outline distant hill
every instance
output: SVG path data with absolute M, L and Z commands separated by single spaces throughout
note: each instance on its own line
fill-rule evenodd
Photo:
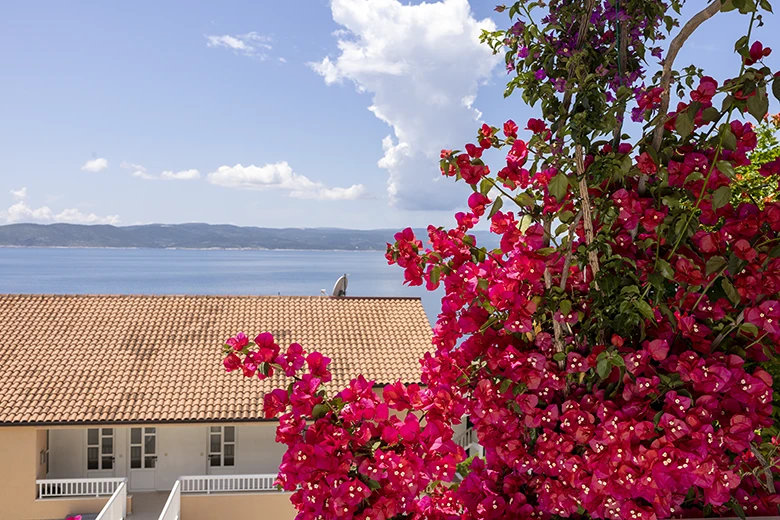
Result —
M 393 242 L 393 235 L 397 230 L 384 229 L 374 230 L 355 230 L 335 228 L 267 228 L 193 223 L 172 225 L 157 224 L 130 226 L 56 224 L 15 224 L 0 226 L 0 247 L 79 247 L 225 249 L 286 249 L 309 250 L 385 250 L 386 242 Z M 485 239 L 489 234 L 485 232 L 477 232 L 478 239 Z M 422 229 L 417 233 L 423 240 L 427 235 Z

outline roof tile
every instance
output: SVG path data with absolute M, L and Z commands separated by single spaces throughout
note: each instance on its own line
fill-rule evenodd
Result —
M 51 423 L 111 423 L 151 421 L 194 421 L 217 417 L 224 420 L 261 419 L 262 393 L 284 385 L 280 376 L 263 381 L 247 379 L 236 373 L 225 374 L 221 366 L 223 341 L 241 329 L 251 334 L 270 330 L 282 346 L 299 341 L 307 351 L 318 350 L 332 358 L 333 389 L 341 388 L 359 374 L 383 384 L 400 379 L 407 384 L 419 380 L 419 359 L 431 346 L 431 330 L 419 298 L 339 298 L 315 297 L 74 295 L 0 295 L 0 424 Z

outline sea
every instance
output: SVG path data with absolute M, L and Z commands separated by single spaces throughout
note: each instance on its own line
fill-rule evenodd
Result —
M 420 297 L 429 319 L 433 324 L 439 311 L 443 289 L 431 293 L 423 287 L 408 287 L 403 284 L 403 270 L 396 265 L 389 266 L 382 252 L 250 250 L 124 249 L 94 248 L 0 248 L 0 293 L 71 294 L 165 294 L 232 295 L 320 295 L 322 290 L 330 295 L 338 278 L 346 273 L 348 280 L 347 296 Z

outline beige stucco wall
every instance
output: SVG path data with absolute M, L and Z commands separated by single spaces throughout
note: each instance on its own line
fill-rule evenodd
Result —
M 290 493 L 264 493 L 257 494 L 181 495 L 181 518 L 185 520 L 210 520 L 222 518 L 230 518 L 230 520 L 294 520 L 296 512 L 290 501 Z
M 96 498 L 49 500 L 36 500 L 37 489 L 35 480 L 38 474 L 46 469 L 40 463 L 40 451 L 45 448 L 45 430 L 38 430 L 33 427 L 0 427 L 0 459 L 3 465 L 3 471 L 0 471 L 0 520 L 40 520 L 61 519 L 70 514 L 81 513 L 98 513 L 106 503 L 107 498 Z

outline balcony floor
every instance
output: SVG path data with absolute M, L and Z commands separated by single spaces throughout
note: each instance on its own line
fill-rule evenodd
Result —
M 169 495 L 169 492 L 134 492 L 132 495 L 132 514 L 128 516 L 128 520 L 158 520 L 160 515 Z

